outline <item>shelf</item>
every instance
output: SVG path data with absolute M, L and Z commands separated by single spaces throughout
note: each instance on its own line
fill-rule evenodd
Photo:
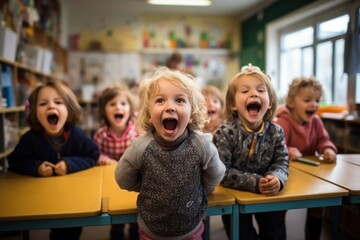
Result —
M 190 55 L 188 54 L 195 55 L 214 55 L 216 56 L 227 55 L 231 52 L 227 49 L 223 49 L 209 48 L 203 49 L 205 48 L 178 48 L 172 49 L 154 48 L 146 48 L 141 51 L 141 53 L 146 54 L 158 55 L 165 54 L 171 54 L 175 52 L 178 52 L 184 55 Z
M 4 108 L 0 108 L 0 114 L 6 113 L 10 113 L 23 112 L 25 111 L 25 106 L 20 106 L 18 107 Z
M 2 153 L 0 153 L 0 159 L 7 157 L 13 150 L 13 147 L 12 149 L 8 149 L 8 150 Z
M 31 72 L 35 74 L 43 76 L 43 77 L 54 78 L 54 77 L 48 74 L 46 74 L 33 68 L 33 67 L 28 66 L 21 63 L 8 60 L 4 58 L 0 57 L 0 63 L 4 63 L 5 64 L 10 65 L 19 69 L 26 71 Z

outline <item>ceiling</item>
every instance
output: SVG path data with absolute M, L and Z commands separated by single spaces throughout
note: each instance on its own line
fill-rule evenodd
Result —
M 163 6 L 156 6 L 147 4 L 145 0 L 61 0 L 66 8 L 69 14 L 73 16 L 80 12 L 90 12 L 106 14 L 106 12 L 130 15 L 163 14 L 176 14 L 199 15 L 236 16 L 242 18 L 252 13 L 252 14 L 270 4 L 276 0 L 213 0 L 212 6 L 204 7 L 185 7 Z

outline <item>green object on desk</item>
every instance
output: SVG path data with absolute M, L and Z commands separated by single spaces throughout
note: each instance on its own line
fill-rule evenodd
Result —
M 299 157 L 301 158 L 297 158 L 297 161 L 308 164 L 316 166 L 319 166 L 320 164 L 319 162 L 305 158 Z

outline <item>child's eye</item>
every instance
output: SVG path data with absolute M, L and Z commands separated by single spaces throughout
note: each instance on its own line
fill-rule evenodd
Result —
M 45 106 L 46 104 L 46 102 L 41 102 L 40 101 L 39 106 Z
M 63 101 L 62 101 L 58 100 L 60 101 L 55 101 L 56 104 L 63 104 Z
M 156 99 L 155 98 L 155 103 L 163 103 L 164 101 L 164 99 L 160 98 Z
M 179 103 L 184 103 L 187 101 L 183 98 L 179 98 L 175 100 Z

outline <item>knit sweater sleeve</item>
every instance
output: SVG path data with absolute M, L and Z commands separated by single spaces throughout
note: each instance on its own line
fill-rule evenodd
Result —
M 225 172 L 225 166 L 220 159 L 218 152 L 215 146 L 212 142 L 212 134 L 202 134 L 200 140 L 201 146 L 200 146 L 203 152 L 204 157 L 202 159 L 202 181 L 205 189 L 207 193 L 213 192 L 216 187 L 222 180 Z
M 43 153 L 41 150 L 42 149 L 45 151 L 51 147 L 44 139 L 41 133 L 36 132 L 32 130 L 30 130 L 22 136 L 19 141 L 12 153 L 7 157 L 9 165 L 9 171 L 12 171 L 21 174 L 33 176 L 40 176 L 38 173 L 38 168 L 44 160 L 50 161 L 49 159 L 37 157 Z
M 115 177 L 116 181 L 120 188 L 125 189 L 131 191 L 135 191 L 139 193 L 142 181 L 140 169 L 142 165 L 142 155 L 145 149 L 152 139 L 149 134 L 144 136 L 134 139 L 132 144 L 127 148 L 122 156 L 119 161 L 117 166 L 115 170 Z

